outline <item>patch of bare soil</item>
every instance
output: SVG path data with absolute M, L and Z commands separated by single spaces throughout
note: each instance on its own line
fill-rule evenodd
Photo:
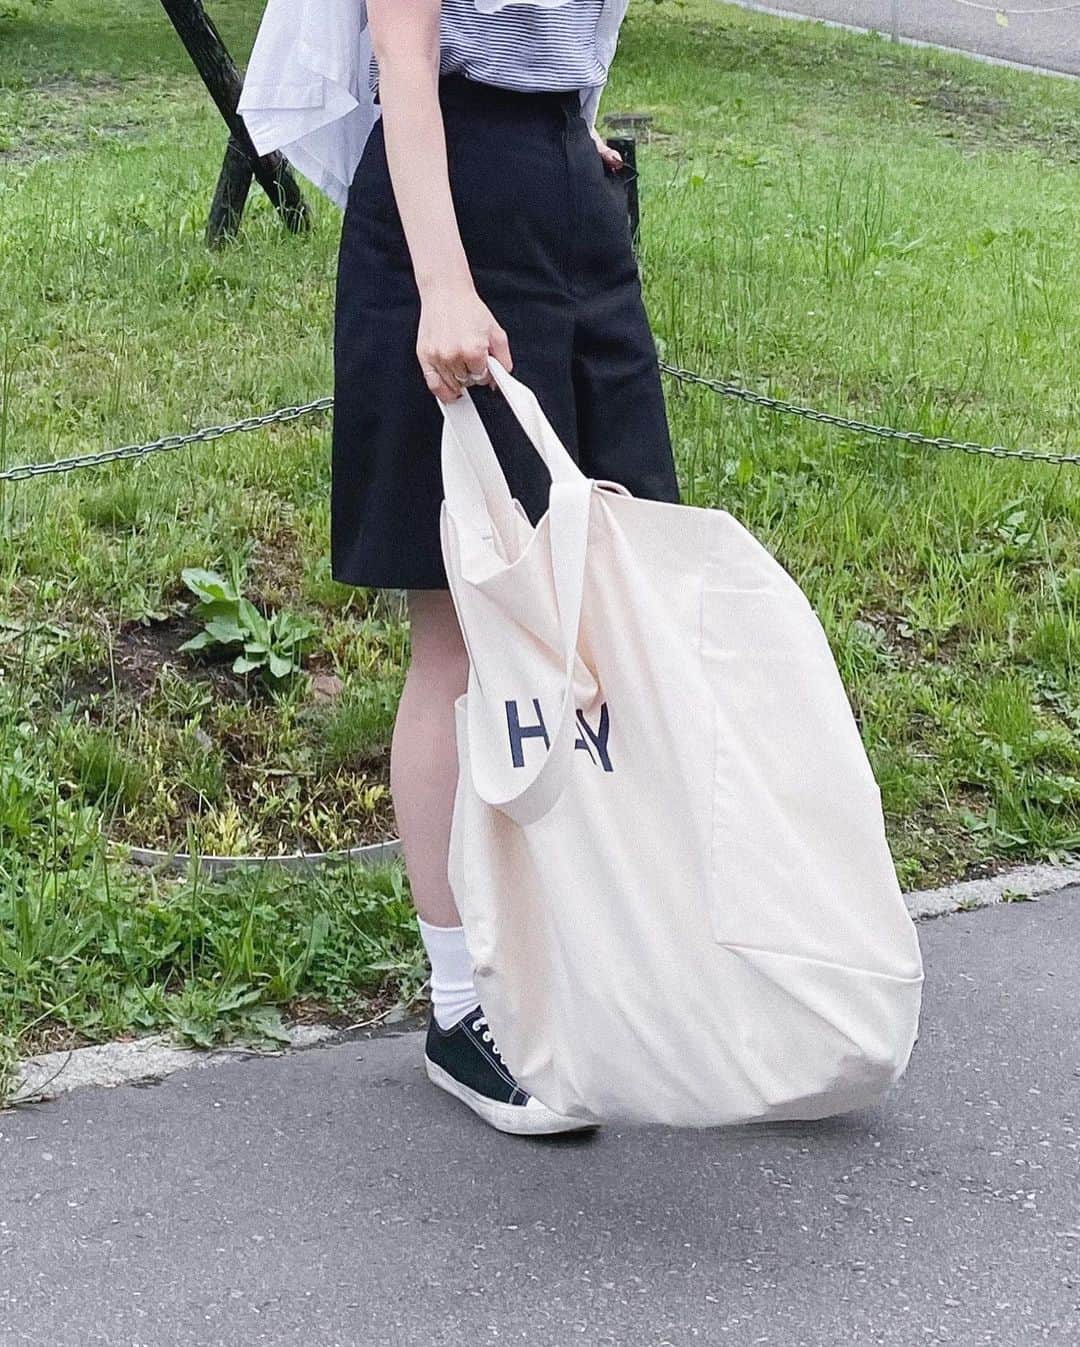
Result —
M 110 692 L 115 688 L 142 700 L 151 692 L 164 665 L 180 665 L 185 659 L 178 648 L 195 634 L 198 625 L 186 617 L 171 617 L 164 620 L 146 625 L 135 623 L 123 627 L 114 637 L 111 662 L 79 673 L 66 691 L 78 701 L 93 694 Z
M 0 114 L 7 107 L 5 134 L 0 142 L 0 164 L 29 164 L 46 157 L 56 158 L 85 149 L 93 140 L 129 138 L 145 135 L 160 117 L 161 98 L 171 96 L 165 90 L 148 100 L 146 83 L 135 84 L 99 74 L 82 77 L 66 76 L 39 81 L 17 91 L 0 91 Z
M 925 81 L 922 88 L 898 87 L 896 92 L 914 106 L 926 111 L 944 123 L 946 134 L 969 145 L 1013 149 L 1031 148 L 1071 163 L 1080 162 L 1080 126 L 1072 119 L 1061 118 L 1049 127 L 1037 127 L 1014 116 L 1012 105 L 1007 99 L 988 97 L 976 90 L 967 89 L 943 79 L 937 86 Z

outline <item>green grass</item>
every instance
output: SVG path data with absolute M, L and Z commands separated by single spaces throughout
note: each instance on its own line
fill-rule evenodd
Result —
M 937 435 L 1074 453 L 1080 449 L 1071 338 L 1080 317 L 1080 268 L 1067 222 L 1080 206 L 1080 86 L 727 9 L 690 4 L 675 23 L 668 7 L 640 11 L 626 35 L 607 107 L 643 108 L 653 114 L 653 137 L 644 157 L 644 262 L 651 313 L 666 358 L 823 408 Z M 1080 475 L 1077 470 L 979 459 L 863 439 L 726 403 L 705 391 L 673 386 L 669 399 L 687 500 L 727 506 L 772 546 L 810 594 L 828 630 L 880 779 L 900 876 L 909 885 L 952 875 L 981 860 L 1075 849 L 1080 841 L 1080 679 Z
M 340 1007 L 356 1003 L 362 992 L 376 993 L 390 977 L 411 993 L 423 981 L 411 908 L 400 869 L 323 871 L 299 884 L 292 874 L 245 870 L 213 884 L 193 877 L 169 885 L 102 864 L 99 854 L 74 873 L 57 866 L 37 885 L 30 873 L 12 898 L 0 957 L 5 1021 L 26 1033 L 41 1024 L 71 1026 L 84 1039 L 108 1038 L 134 1030 L 170 1027 L 188 1042 L 206 1045 L 216 1038 L 257 1038 L 281 1034 L 280 1006 L 311 1002 Z
M 0 1078 L 14 1048 L 169 1024 L 198 1039 L 259 1029 L 266 1006 L 347 1005 L 387 975 L 416 979 L 417 951 L 399 875 L 239 876 L 220 886 L 131 872 L 102 835 L 215 850 L 346 844 L 386 827 L 385 749 L 408 636 L 395 605 L 328 577 L 328 423 L 310 420 L 99 470 L 0 487 Z M 1072 240 L 1080 207 L 1080 87 L 693 0 L 632 6 L 604 108 L 650 112 L 653 134 L 640 148 L 643 282 L 657 337 L 668 360 L 837 411 L 958 438 L 1078 452 L 1074 335 L 1080 321 L 1080 266 Z M 686 500 L 730 509 L 773 548 L 806 589 L 827 627 L 879 776 L 898 873 L 906 886 L 955 877 L 977 866 L 1080 849 L 1080 473 L 859 439 L 668 383 L 669 408 Z M 223 129 L 159 8 L 139 0 L 54 0 L 0 26 L 0 466 L 88 452 L 326 394 L 339 212 L 309 191 L 315 228 L 294 238 L 255 194 L 236 246 L 210 255 L 201 236 L 223 149 Z M 312 616 L 321 631 L 308 671 L 340 681 L 340 696 L 320 700 L 306 677 L 272 696 L 174 652 L 194 629 L 180 572 L 189 565 L 234 574 L 262 609 Z M 212 15 L 242 58 L 262 7 L 256 0 L 221 0 Z

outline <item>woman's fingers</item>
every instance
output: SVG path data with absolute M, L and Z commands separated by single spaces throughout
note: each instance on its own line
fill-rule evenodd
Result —
M 590 133 L 596 148 L 605 166 L 615 171 L 621 170 L 625 166 L 620 152 L 608 145 L 604 139 L 593 129 Z
M 417 355 L 429 390 L 442 401 L 453 401 L 459 396 L 461 388 L 466 382 L 471 360 L 476 361 L 471 349 L 467 356 L 460 346 L 449 344 L 443 345 L 423 344 L 418 346 Z
M 507 333 L 499 325 L 492 329 L 489 346 L 490 352 L 503 366 L 508 372 L 512 372 L 513 364 L 510 351 Z M 485 362 L 486 381 L 493 386 L 494 380 Z
M 464 388 L 479 384 L 494 385 L 488 362 L 490 351 L 508 370 L 511 365 L 507 335 L 475 292 L 464 296 L 458 292 L 433 289 L 423 298 L 416 353 L 427 387 L 440 401 L 449 402 L 456 400 Z
M 425 381 L 429 390 L 442 402 L 453 402 L 460 394 L 460 386 L 448 375 L 433 365 L 429 365 L 421 361 L 421 366 Z
M 485 382 L 489 376 L 488 365 L 488 352 L 490 348 L 490 335 L 486 336 L 467 352 L 466 365 L 467 374 L 474 381 Z
M 487 341 L 483 338 L 477 338 L 468 345 L 445 350 L 436 361 L 437 365 L 446 377 L 458 384 L 466 385 L 481 378 L 486 372 Z
M 478 344 L 471 347 L 465 352 L 442 362 L 438 367 L 444 381 L 457 389 L 478 385 L 493 385 L 494 381 L 488 367 L 488 351 L 491 347 L 491 338 L 482 345 Z M 503 339 L 505 346 L 505 333 Z

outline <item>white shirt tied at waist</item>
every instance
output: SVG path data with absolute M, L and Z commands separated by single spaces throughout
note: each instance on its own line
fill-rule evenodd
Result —
M 238 108 L 259 154 L 281 151 L 294 167 L 337 204 L 344 207 L 353 176 L 369 134 L 380 112 L 368 80 L 372 51 L 365 0 L 268 0 L 246 73 Z M 628 0 L 605 0 L 596 35 L 596 55 L 606 70 L 613 58 Z M 493 13 L 514 2 L 556 7 L 568 0 L 473 0 L 480 12 Z M 583 117 L 593 126 L 603 83 L 580 89 Z

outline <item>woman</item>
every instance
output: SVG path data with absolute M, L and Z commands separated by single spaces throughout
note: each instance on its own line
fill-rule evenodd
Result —
M 591 127 L 627 0 L 367 0 L 366 17 L 372 52 L 365 75 L 382 117 L 368 130 L 347 197 L 336 294 L 332 520 L 332 574 L 342 583 L 407 590 L 412 654 L 393 736 L 390 783 L 408 872 L 431 969 L 432 1017 L 425 1050 L 430 1078 L 502 1131 L 531 1134 L 574 1130 L 581 1122 L 557 1115 L 517 1087 L 500 1057 L 474 990 L 472 967 L 447 875 L 448 840 L 457 775 L 453 706 L 466 687 L 468 662 L 445 577 L 439 543 L 441 415 L 435 400 L 451 401 L 469 386 L 517 496 L 534 522 L 546 508 L 546 483 L 537 459 L 491 381 L 486 358 L 493 355 L 533 389 L 561 438 L 589 477 L 619 481 L 637 495 L 676 502 L 678 494 L 656 358 L 632 253 L 620 160 Z M 332 154 L 312 137 L 311 171 L 324 187 Z M 310 50 L 320 30 L 315 24 L 298 45 Z

